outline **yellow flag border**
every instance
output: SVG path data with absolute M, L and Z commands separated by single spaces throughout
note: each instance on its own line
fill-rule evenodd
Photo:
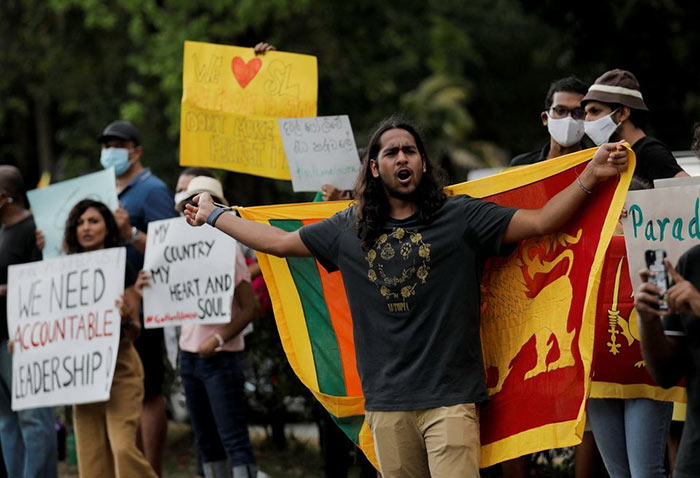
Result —
M 626 399 L 647 398 L 660 401 L 687 403 L 687 396 L 685 387 L 675 386 L 668 389 L 653 385 L 643 384 L 623 384 L 612 382 L 593 381 L 591 387 L 590 398 L 607 398 Z

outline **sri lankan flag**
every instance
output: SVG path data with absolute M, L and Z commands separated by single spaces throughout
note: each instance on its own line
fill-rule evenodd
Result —
M 664 401 L 685 402 L 686 398 L 684 384 L 684 380 L 677 385 L 668 389 L 664 389 L 656 385 L 647 370 L 641 352 L 637 313 L 634 307 L 633 288 L 630 278 L 629 264 L 623 236 L 614 236 L 610 242 L 603 266 L 598 294 L 593 363 L 593 375 L 590 398 L 646 398 Z
M 577 444 L 582 436 L 585 400 L 589 389 L 597 283 L 606 249 L 619 216 L 635 163 L 634 153 L 630 150 L 628 172 L 601 185 L 567 225 L 557 234 L 523 241 L 509 257 L 489 260 L 482 281 L 482 342 L 490 400 L 481 410 L 482 467 L 535 451 Z M 259 253 L 259 262 L 268 286 L 282 343 L 293 370 L 330 413 L 338 424 L 376 465 L 372 436 L 364 420 L 364 401 L 356 368 L 351 318 L 340 272 L 329 273 L 313 258 L 279 258 Z M 550 198 L 576 180 L 596 150 L 592 149 L 526 167 L 511 169 L 492 177 L 447 187 L 447 194 L 468 194 L 501 204 L 526 208 L 540 208 Z M 347 201 L 244 208 L 239 210 L 243 218 L 269 224 L 290 231 L 323 219 L 349 206 Z

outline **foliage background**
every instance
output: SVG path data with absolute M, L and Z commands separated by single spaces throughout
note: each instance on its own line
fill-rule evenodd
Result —
M 349 114 L 359 147 L 365 144 L 374 123 L 400 109 L 416 118 L 427 133 L 428 145 L 454 182 L 464 180 L 468 168 L 504 165 L 515 154 L 540 148 L 549 138 L 539 118 L 550 81 L 573 74 L 590 83 L 604 71 L 617 67 L 631 70 L 639 79 L 651 116 L 647 133 L 659 138 L 675 150 L 689 149 L 692 127 L 700 117 L 700 64 L 692 54 L 700 50 L 700 2 L 677 0 L 634 0 L 571 2 L 541 0 L 0 0 L 0 163 L 17 164 L 31 188 L 46 170 L 55 182 L 99 169 L 99 147 L 95 139 L 107 123 L 119 118 L 135 122 L 144 136 L 144 163 L 173 188 L 179 173 L 178 151 L 183 41 L 194 40 L 252 47 L 258 41 L 269 41 L 281 50 L 316 55 L 319 67 L 319 115 Z M 293 194 L 290 183 L 220 171 L 228 199 L 240 206 L 309 200 L 309 194 Z M 251 350 L 280 348 L 272 334 L 256 334 L 263 343 Z M 267 414 L 272 422 L 277 401 L 272 401 Z M 264 406 L 266 397 L 255 397 Z
M 0 141 L 0 162 L 19 165 L 30 186 L 36 183 L 42 171 L 51 171 L 53 182 L 99 169 L 97 135 L 108 122 L 119 117 L 135 122 L 144 133 L 145 163 L 173 187 L 176 179 L 183 40 L 187 39 L 248 46 L 264 39 L 283 50 L 317 55 L 319 64 L 319 114 L 350 114 L 359 146 L 364 144 L 374 123 L 399 109 L 416 118 L 428 133 L 430 148 L 455 181 L 462 180 L 470 167 L 502 165 L 515 154 L 540 148 L 548 137 L 538 118 L 549 81 L 573 73 L 589 83 L 608 68 L 623 67 L 636 73 L 652 115 L 647 133 L 657 136 L 674 149 L 688 149 L 693 124 L 700 116 L 700 67 L 693 57 L 700 38 L 694 19 L 700 18 L 699 2 L 672 0 L 623 0 L 616 2 L 559 2 L 552 0 L 409 0 L 399 1 L 283 0 L 1 0 L 0 5 Z M 230 200 L 245 205 L 308 199 L 304 194 L 294 195 L 288 183 L 222 172 Z

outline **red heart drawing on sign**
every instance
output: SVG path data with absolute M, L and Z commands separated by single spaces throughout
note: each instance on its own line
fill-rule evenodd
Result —
M 253 79 L 256 76 L 262 65 L 262 61 L 258 58 L 253 58 L 246 63 L 241 57 L 237 56 L 233 58 L 231 66 L 233 74 L 241 88 L 245 88 Z

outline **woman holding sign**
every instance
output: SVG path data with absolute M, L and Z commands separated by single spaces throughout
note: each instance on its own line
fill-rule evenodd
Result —
M 153 477 L 157 476 L 135 444 L 144 391 L 143 386 L 143 368 L 132 342 L 141 330 L 138 316 L 139 297 L 133 287 L 136 279 L 135 273 L 127 263 L 124 295 L 116 301 L 121 317 L 121 336 L 114 375 L 108 402 L 74 405 L 74 420 L 80 477 Z M 113 214 L 103 203 L 87 199 L 76 204 L 69 214 L 65 228 L 64 248 L 68 254 L 92 251 L 120 246 L 119 232 Z

